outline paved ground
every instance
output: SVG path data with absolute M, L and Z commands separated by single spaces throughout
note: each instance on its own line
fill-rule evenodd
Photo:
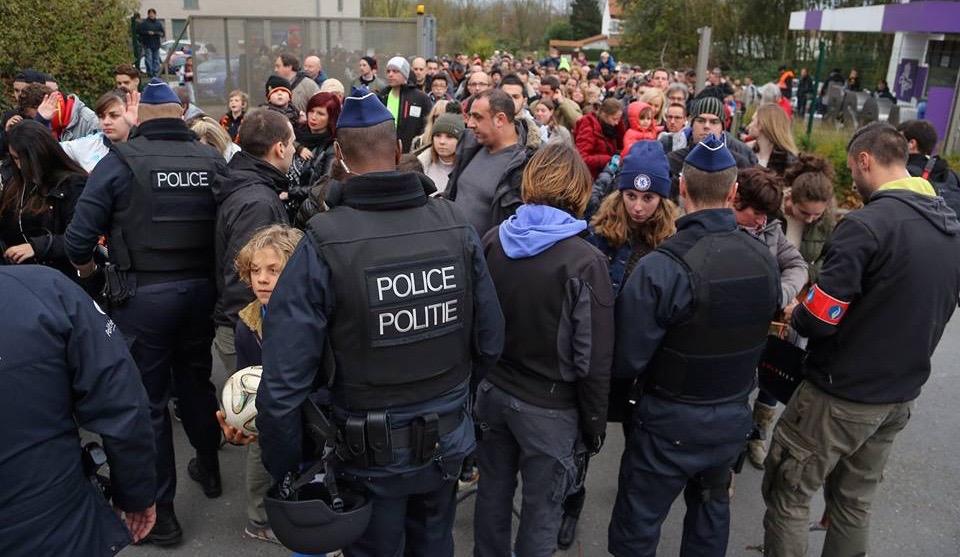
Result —
M 960 555 L 960 436 L 960 416 L 956 402 L 960 397 L 960 319 L 953 320 L 934 359 L 934 372 L 914 410 L 912 422 L 898 438 L 873 513 L 872 557 L 944 557 Z M 185 541 L 175 549 L 164 550 L 148 547 L 126 549 L 123 556 L 181 555 L 186 556 L 279 556 L 291 553 L 272 544 L 245 539 L 241 532 L 245 519 L 243 493 L 243 449 L 229 446 L 223 449 L 221 458 L 225 495 L 218 500 L 207 500 L 186 474 L 189 447 L 181 429 L 177 428 L 178 463 L 181 480 L 176 509 L 185 531 Z M 616 491 L 617 472 L 623 441 L 618 425 L 612 425 L 604 451 L 592 463 L 588 483 L 587 506 L 582 517 L 578 544 L 562 556 L 606 556 L 606 530 Z M 736 481 L 736 495 L 732 503 L 732 524 L 728 556 L 755 556 L 761 554 L 751 547 L 762 543 L 761 521 L 764 508 L 758 491 L 762 474 L 748 466 Z M 472 554 L 472 498 L 459 508 L 455 532 L 458 557 Z M 678 555 L 680 527 L 684 505 L 679 499 L 664 526 L 659 555 Z M 823 533 L 811 533 L 811 555 L 819 554 Z M 819 499 L 812 515 L 818 517 L 824 507 Z

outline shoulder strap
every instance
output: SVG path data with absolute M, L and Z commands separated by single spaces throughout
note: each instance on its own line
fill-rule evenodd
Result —
M 926 180 L 928 180 L 937 161 L 938 157 L 934 156 L 930 156 L 927 161 L 922 172 L 921 177 Z

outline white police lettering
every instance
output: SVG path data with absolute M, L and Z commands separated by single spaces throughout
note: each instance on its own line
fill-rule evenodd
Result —
M 464 279 L 457 263 L 448 259 L 414 263 L 400 267 L 370 269 L 367 273 L 368 296 L 371 309 L 376 308 L 370 332 L 374 341 L 398 342 L 405 338 L 411 342 L 418 338 L 444 333 L 460 325 L 459 321 L 462 302 L 461 298 Z
M 403 273 L 392 276 L 377 277 L 376 281 L 379 301 L 384 301 L 384 295 L 392 293 L 397 299 L 436 293 L 457 288 L 455 281 L 453 265 L 428 269 L 415 272 Z
M 447 324 L 457 321 L 458 317 L 457 310 L 457 299 L 443 301 L 409 309 L 404 309 L 394 312 L 379 313 L 379 332 L 380 336 L 391 333 L 408 333 L 420 331 Z
M 165 188 L 198 187 L 209 187 L 209 172 L 203 171 L 173 170 L 175 171 L 156 171 L 154 187 Z

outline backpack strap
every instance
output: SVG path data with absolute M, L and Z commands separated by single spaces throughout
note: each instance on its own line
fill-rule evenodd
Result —
M 921 174 L 922 178 L 929 181 L 929 178 L 935 165 L 937 161 L 938 157 L 934 156 L 930 156 L 927 161 Z

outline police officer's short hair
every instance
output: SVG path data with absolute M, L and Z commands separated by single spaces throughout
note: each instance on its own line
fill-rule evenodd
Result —
M 880 165 L 889 166 L 896 164 L 905 164 L 908 157 L 908 147 L 906 138 L 892 125 L 886 122 L 873 122 L 858 129 L 851 138 L 847 146 L 847 152 L 849 156 L 856 156 L 861 153 L 865 152 L 871 155 Z
M 931 155 L 938 139 L 936 130 L 930 122 L 923 120 L 910 120 L 900 124 L 897 129 L 904 136 L 907 141 L 915 140 L 920 154 L 927 156 Z
M 282 66 L 289 66 L 295 72 L 300 70 L 300 63 L 298 58 L 292 54 L 284 52 L 278 55 L 281 62 Z
M 682 177 L 686 186 L 687 193 L 694 203 L 699 205 L 708 204 L 719 204 L 725 201 L 731 187 L 737 180 L 738 168 L 734 166 L 717 172 L 707 172 L 685 163 L 682 168 Z
M 264 108 L 258 108 L 251 111 L 245 115 L 239 129 L 239 144 L 242 150 L 256 157 L 264 157 L 276 143 L 289 141 L 293 135 L 289 121 L 286 117 L 278 112 Z

